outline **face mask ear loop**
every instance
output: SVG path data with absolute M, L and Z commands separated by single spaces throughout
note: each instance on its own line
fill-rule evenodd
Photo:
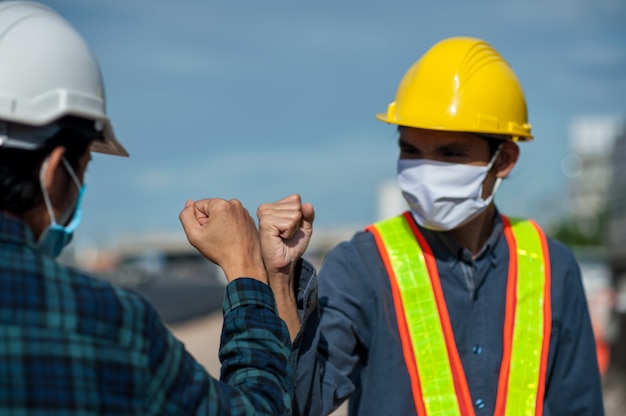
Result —
M 51 220 L 51 224 L 56 224 L 56 220 L 49 196 L 48 192 L 45 185 L 45 172 L 47 169 L 49 162 L 49 155 L 42 164 L 40 171 L 39 178 L 43 196 L 46 207 Z
M 495 163 L 496 160 L 499 155 L 503 145 L 502 143 L 498 145 L 498 146 L 487 166 L 487 171 L 488 171 L 492 168 Z
M 493 189 L 491 195 L 494 195 L 499 187 L 502 181 L 502 178 L 496 178 Z
M 69 163 L 63 155 L 62 161 L 67 171 L 70 175 L 78 189 L 79 193 L 74 211 L 74 215 L 69 224 L 67 224 L 66 229 L 71 232 L 74 232 L 80 223 L 82 214 L 81 215 L 80 206 L 84 193 L 85 188 L 84 183 L 82 186 L 73 169 Z
M 489 172 L 494 165 L 496 160 L 499 155 L 503 145 L 504 144 L 500 143 L 497 148 L 487 166 L 487 172 Z M 485 199 L 482 199 L 485 201 L 494 196 L 502 181 L 502 178 L 496 178 L 491 194 Z M 481 187 L 481 195 L 482 193 L 482 185 Z
M 64 165 L 67 171 L 70 175 L 78 189 L 80 189 L 82 185 L 81 184 L 76 175 L 73 169 L 69 163 L 63 155 L 62 160 L 62 162 Z

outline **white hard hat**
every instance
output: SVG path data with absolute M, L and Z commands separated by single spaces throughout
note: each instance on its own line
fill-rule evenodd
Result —
M 110 120 L 106 114 L 104 88 L 99 66 L 88 46 L 71 24 L 49 7 L 36 2 L 26 1 L 0 1 L 0 124 L 16 124 L 41 132 L 63 117 L 70 116 L 93 121 L 95 130 L 100 132 L 100 139 L 92 142 L 91 151 L 128 157 L 128 152 L 116 139 Z M 0 125 L 0 147 L 30 148 L 34 143 L 20 143 L 20 139 L 3 133 L 10 130 Z

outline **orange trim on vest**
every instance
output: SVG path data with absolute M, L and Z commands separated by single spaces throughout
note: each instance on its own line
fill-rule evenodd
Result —
M 517 277 L 518 270 L 517 259 L 517 246 L 508 219 L 502 216 L 504 227 L 504 233 L 509 250 L 509 263 L 506 294 L 505 313 L 503 336 L 503 351 L 499 376 L 497 400 L 495 410 L 495 415 L 504 415 L 505 409 L 506 392 L 508 388 L 509 372 L 509 365 L 511 358 L 513 334 L 513 318 L 515 315 L 516 297 Z
M 552 326 L 551 303 L 551 262 L 548 260 L 544 262 L 545 267 L 544 302 L 544 336 L 543 340 L 542 353 L 539 382 L 537 396 L 537 416 L 542 416 L 544 404 L 547 367 Z M 549 257 L 548 244 L 545 234 L 539 226 L 533 221 L 531 221 L 537 230 L 540 237 L 544 254 Z
M 512 348 L 514 319 L 517 300 L 516 296 L 518 272 L 517 244 L 511 226 L 510 220 L 506 216 L 501 215 L 504 226 L 504 233 L 509 249 L 509 268 L 507 284 L 505 319 L 503 338 L 503 354 L 498 386 L 497 400 L 495 410 L 496 415 L 505 415 Z M 544 285 L 543 326 L 543 335 L 537 394 L 535 406 L 535 416 L 542 416 L 545 391 L 545 385 L 551 328 L 551 300 L 550 291 L 551 273 L 547 240 L 543 231 L 533 220 L 526 220 L 531 223 L 537 232 L 541 242 L 542 250 L 544 254 L 544 274 L 545 281 Z
M 469 390 L 455 340 L 448 311 L 443 293 L 434 255 L 430 247 L 416 225 L 409 211 L 403 214 L 417 239 L 423 253 L 431 281 L 446 342 L 449 360 L 452 368 L 452 372 L 457 398 L 460 398 L 459 407 L 462 415 L 474 415 L 473 407 Z
M 405 361 L 411 382 L 412 393 L 418 416 L 426 416 L 425 406 L 422 397 L 418 371 L 417 366 L 413 352 L 413 346 L 407 324 L 399 287 L 387 251 L 379 249 L 385 246 L 378 231 L 374 226 L 369 226 L 365 229 L 373 234 L 387 272 L 390 278 L 392 293 L 400 337 Z

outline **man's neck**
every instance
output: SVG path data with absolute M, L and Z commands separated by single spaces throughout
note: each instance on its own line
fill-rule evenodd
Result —
M 15 218 L 20 220 L 28 226 L 32 233 L 35 239 L 38 239 L 40 235 L 47 226 L 46 220 L 50 220 L 47 216 L 47 212 L 43 204 L 39 204 L 38 206 L 22 213 L 15 213 L 7 211 L 2 211 L 2 214 L 10 217 Z
M 493 230 L 494 221 L 496 209 L 494 205 L 490 204 L 483 212 L 466 224 L 450 231 L 446 232 L 447 235 L 461 245 L 469 250 L 474 257 L 479 254 L 482 248 L 490 236 Z

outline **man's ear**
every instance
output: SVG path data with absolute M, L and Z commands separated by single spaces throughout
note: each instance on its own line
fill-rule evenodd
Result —
M 44 184 L 50 194 L 50 192 L 55 184 L 55 179 L 57 184 L 61 177 L 58 175 L 59 168 L 64 168 L 62 165 L 62 159 L 64 155 L 66 149 L 62 146 L 56 146 L 51 152 L 47 158 L 47 164 L 43 173 L 44 177 Z
M 511 172 L 515 165 L 519 157 L 520 153 L 518 145 L 514 142 L 509 141 L 505 141 L 502 145 L 498 157 L 495 162 L 495 167 L 496 177 L 503 178 L 507 176 Z

